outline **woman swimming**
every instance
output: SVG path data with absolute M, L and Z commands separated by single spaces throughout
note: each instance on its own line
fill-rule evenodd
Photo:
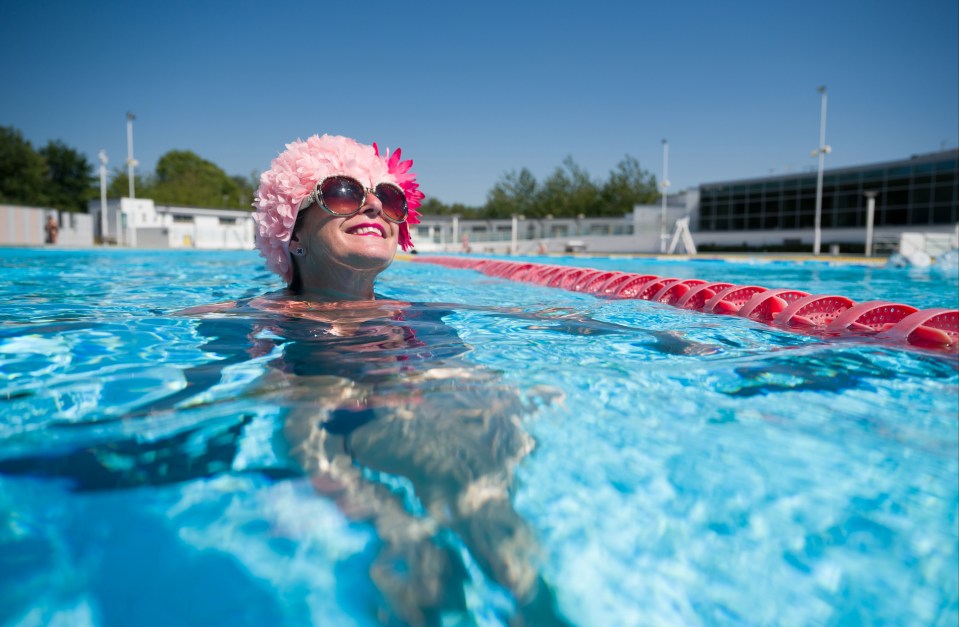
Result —
M 445 535 L 454 534 L 485 573 L 514 596 L 517 608 L 514 622 L 560 623 L 549 588 L 539 575 L 533 533 L 513 509 L 510 499 L 514 467 L 534 446 L 520 424 L 529 409 L 515 389 L 503 384 L 496 375 L 459 358 L 467 349 L 453 330 L 438 319 L 446 312 L 412 311 L 403 303 L 376 301 L 373 280 L 392 263 L 397 247 L 411 249 L 410 224 L 417 224 L 422 193 L 399 149 L 390 155 L 344 137 L 321 136 L 291 143 L 263 175 L 256 197 L 257 246 L 271 268 L 289 284 L 286 291 L 246 303 L 247 307 L 280 315 L 255 333 L 256 337 L 284 338 L 284 351 L 271 365 L 282 374 L 281 393 L 295 398 L 284 427 L 291 453 L 310 475 L 317 491 L 334 499 L 348 516 L 372 522 L 383 545 L 370 574 L 399 619 L 412 624 L 436 623 L 444 613 L 464 610 L 465 566 Z M 412 487 L 412 495 L 396 489 L 396 477 Z

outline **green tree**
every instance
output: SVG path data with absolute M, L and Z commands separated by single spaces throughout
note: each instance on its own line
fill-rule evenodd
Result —
M 84 155 L 69 147 L 61 141 L 51 141 L 38 152 L 48 164 L 48 193 L 49 203 L 55 208 L 78 212 L 86 212 L 88 199 L 92 198 L 94 178 L 92 172 L 93 168 Z
M 651 204 L 658 198 L 657 184 L 655 176 L 641 169 L 639 161 L 627 154 L 610 174 L 600 193 L 601 203 L 607 215 L 620 215 L 630 212 L 635 204 Z
M 421 214 L 426 216 L 457 215 L 461 217 L 468 218 L 480 217 L 478 209 L 466 206 L 460 203 L 456 203 L 448 205 L 439 200 L 434 197 L 428 197 L 421 205 L 418 210 Z
M 50 201 L 49 168 L 44 158 L 34 150 L 30 142 L 24 139 L 20 131 L 12 127 L 0 127 L 0 202 L 19 204 L 46 206 Z
M 107 188 L 107 196 L 111 198 L 129 197 L 129 181 L 128 172 L 119 168 L 115 168 L 112 172 L 109 184 Z M 148 175 L 134 175 L 134 182 L 135 185 L 134 192 L 137 197 L 144 198 L 150 198 L 152 190 L 152 176 Z
M 487 195 L 487 201 L 483 210 L 484 216 L 490 218 L 505 218 L 517 214 L 536 216 L 536 196 L 538 192 L 538 186 L 535 178 L 528 169 L 524 168 L 518 172 L 514 171 L 507 172 L 494 186 Z
M 533 215 L 537 217 L 548 215 L 567 217 L 604 215 L 598 187 L 585 170 L 578 165 L 571 156 L 564 159 L 562 167 L 558 167 L 543 183 L 537 195 Z
M 155 176 L 155 182 L 151 190 L 151 197 L 157 202 L 163 204 L 179 204 L 204 207 L 252 209 L 252 190 L 245 184 L 241 185 L 213 163 L 202 158 L 191 151 L 174 150 L 166 153 L 158 160 Z
M 237 187 L 237 200 L 239 208 L 251 208 L 255 192 L 259 184 L 255 172 L 248 177 L 237 175 L 231 177 Z M 246 207 L 242 204 L 246 200 Z

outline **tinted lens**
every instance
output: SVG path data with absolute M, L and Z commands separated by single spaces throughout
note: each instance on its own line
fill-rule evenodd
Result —
M 407 206 L 405 196 L 400 188 L 392 184 L 380 183 L 375 190 L 375 194 L 382 204 L 384 214 L 392 220 L 396 222 L 404 222 L 407 216 Z
M 323 203 L 331 212 L 341 215 L 349 215 L 355 213 L 363 204 L 365 197 L 365 191 L 359 182 L 349 177 L 341 176 L 335 176 L 324 180 L 320 190 Z

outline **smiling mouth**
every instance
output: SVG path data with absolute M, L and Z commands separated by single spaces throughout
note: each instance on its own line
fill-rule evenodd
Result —
M 366 223 L 368 224 L 365 224 L 358 225 L 347 230 L 347 234 L 362 236 L 377 236 L 385 239 L 386 237 L 385 230 L 379 225 Z

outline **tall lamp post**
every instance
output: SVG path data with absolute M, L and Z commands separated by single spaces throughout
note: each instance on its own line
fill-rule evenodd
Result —
M 127 112 L 126 116 L 127 122 L 127 134 L 128 154 L 127 163 L 128 167 L 129 193 L 130 199 L 135 198 L 134 176 L 134 171 L 138 163 L 133 156 L 133 121 L 136 117 L 131 112 Z
M 106 216 L 107 206 L 106 174 L 107 170 L 106 167 L 108 160 L 105 150 L 101 149 L 98 154 L 99 163 L 100 189 L 100 238 L 101 244 L 105 244 L 107 233 L 107 220 Z
M 663 151 L 663 179 L 661 184 L 662 190 L 661 229 L 660 237 L 661 241 L 660 253 L 665 253 L 666 249 L 668 236 L 667 231 L 667 198 L 668 188 L 670 184 L 668 178 L 668 143 L 666 139 L 662 139 Z
M 867 191 L 863 193 L 867 199 L 866 235 L 865 248 L 865 257 L 872 257 L 875 205 L 875 200 L 878 194 L 878 191 Z
M 510 255 L 518 255 L 518 239 L 519 221 L 525 220 L 525 215 L 521 214 L 512 214 L 511 231 L 511 238 Z
M 821 251 L 821 224 L 824 169 L 824 161 L 825 155 L 831 152 L 831 147 L 825 144 L 825 130 L 827 103 L 826 86 L 820 86 L 817 90 L 821 95 L 821 116 L 819 142 L 818 148 L 811 153 L 812 156 L 818 156 L 818 169 L 814 229 L 814 242 L 813 253 L 818 256 Z

